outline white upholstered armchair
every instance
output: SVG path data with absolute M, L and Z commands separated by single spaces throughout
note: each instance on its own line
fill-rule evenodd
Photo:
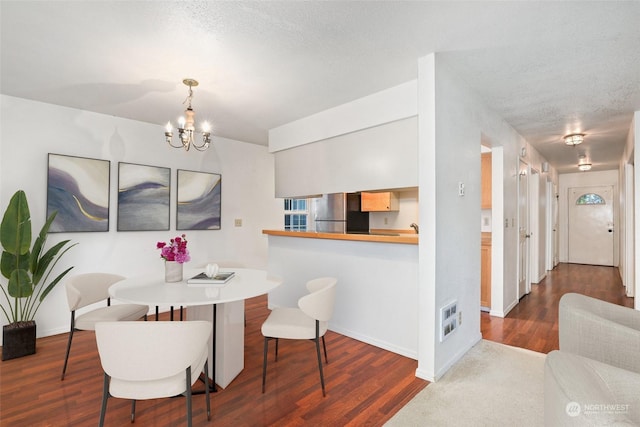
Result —
M 328 328 L 328 322 L 332 316 L 334 305 L 337 279 L 330 277 L 325 277 L 308 281 L 306 286 L 309 293 L 298 300 L 298 308 L 277 307 L 273 310 L 263 324 L 261 330 L 264 337 L 262 393 L 265 391 L 268 349 L 268 342 L 272 339 L 276 341 L 275 356 L 277 361 L 279 338 L 312 340 L 315 342 L 316 352 L 323 396 L 325 396 L 325 387 L 320 348 L 320 339 L 322 339 L 325 358 L 325 362 L 328 363 L 326 347 L 324 336 Z
M 110 286 L 124 279 L 123 276 L 107 273 L 85 273 L 70 277 L 65 283 L 65 287 L 69 309 L 71 313 L 70 328 L 66 352 L 61 377 L 62 381 L 65 376 L 73 337 L 75 330 L 94 330 L 96 323 L 102 321 L 125 321 L 136 320 L 147 316 L 148 306 L 135 304 L 117 304 L 111 305 L 108 290 Z M 76 311 L 90 305 L 104 300 L 108 301 L 106 306 L 100 307 L 76 316 Z
M 565 351 L 579 355 L 640 374 L 640 311 L 607 302 L 576 293 L 569 293 L 562 296 L 559 305 L 559 334 L 560 350 Z
M 554 426 L 595 426 L 608 425 L 625 426 L 640 425 L 640 311 L 613 304 L 583 295 L 571 293 L 563 296 L 560 301 L 559 312 L 559 326 L 560 350 L 548 354 L 545 363 L 544 391 L 545 425 Z
M 191 387 L 198 379 L 201 372 L 208 373 L 208 341 L 212 331 L 212 323 L 207 321 L 195 321 L 173 322 L 157 321 L 159 322 L 104 322 L 96 324 L 96 339 L 101 362 L 104 372 L 103 398 L 99 426 L 104 425 L 108 396 L 132 400 L 131 413 L 131 423 L 135 418 L 135 401 L 177 396 L 184 393 L 186 397 L 187 415 L 187 426 L 192 426 L 191 409 Z M 210 408 L 209 387 L 205 387 L 207 417 L 210 421 Z

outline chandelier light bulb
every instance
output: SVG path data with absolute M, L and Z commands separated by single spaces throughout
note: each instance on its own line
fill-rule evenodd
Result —
M 184 102 L 187 106 L 184 116 L 180 117 L 178 121 L 178 144 L 173 144 L 173 135 L 171 123 L 167 123 L 165 131 L 165 138 L 167 143 L 174 148 L 183 148 L 187 152 L 192 146 L 199 151 L 204 151 L 209 147 L 211 140 L 210 125 L 205 122 L 201 125 L 202 131 L 202 144 L 197 144 L 195 140 L 195 131 L 196 127 L 195 120 L 195 112 L 192 107 L 191 103 L 193 96 L 193 87 L 198 86 L 198 82 L 193 79 L 184 79 L 183 82 L 189 89 L 188 95 Z

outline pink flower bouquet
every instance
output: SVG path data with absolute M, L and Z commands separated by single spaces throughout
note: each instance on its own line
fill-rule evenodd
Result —
M 161 250 L 160 256 L 166 261 L 174 261 L 181 264 L 190 261 L 190 257 L 187 245 L 186 235 L 182 233 L 182 236 L 178 236 L 170 240 L 169 245 L 165 242 L 157 242 L 156 248 Z

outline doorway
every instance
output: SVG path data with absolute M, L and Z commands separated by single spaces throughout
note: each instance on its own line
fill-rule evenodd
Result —
M 558 219 L 559 215 L 558 202 L 558 195 L 554 183 L 550 181 L 546 183 L 547 190 L 546 194 L 547 204 L 547 238 L 546 261 L 546 270 L 551 272 L 558 263 L 559 245 Z
M 519 262 L 518 265 L 518 299 L 522 298 L 528 291 L 529 282 L 528 278 L 529 274 L 529 215 L 528 172 L 528 165 L 520 160 L 518 179 L 518 222 L 519 232 L 518 255 Z
M 538 171 L 530 166 L 529 183 L 529 218 L 528 222 L 529 238 L 529 281 L 527 285 L 526 293 L 530 292 L 532 284 L 538 283 L 544 278 L 545 270 L 541 268 L 543 260 L 543 256 L 541 257 L 541 244 L 544 240 L 541 230 L 541 226 L 544 222 L 544 218 L 541 218 L 540 211 L 540 175 Z
M 594 186 L 592 187 L 577 187 L 568 189 L 568 206 L 569 210 L 568 227 L 569 246 L 568 261 L 571 263 L 613 266 L 614 240 L 613 199 L 613 186 Z

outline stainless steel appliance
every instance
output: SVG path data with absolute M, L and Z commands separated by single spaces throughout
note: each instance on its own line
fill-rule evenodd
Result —
M 321 197 L 312 199 L 311 208 L 316 232 L 343 233 L 366 233 L 369 229 L 369 213 L 360 211 L 360 193 L 334 193 L 332 194 L 325 194 Z

